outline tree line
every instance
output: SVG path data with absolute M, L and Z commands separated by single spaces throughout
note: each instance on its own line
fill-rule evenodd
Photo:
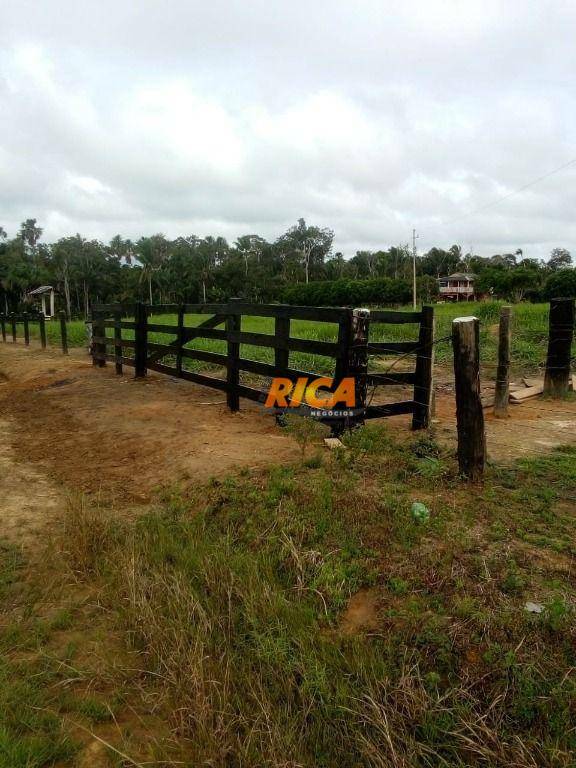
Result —
M 309 304 L 402 304 L 411 298 L 413 256 L 407 244 L 392 246 L 385 250 L 359 251 L 349 259 L 333 249 L 334 231 L 308 224 L 302 218 L 272 243 L 257 234 L 240 236 L 232 245 L 223 237 L 189 235 L 170 240 L 161 233 L 133 240 L 117 235 L 107 243 L 87 239 L 78 234 L 49 243 L 42 242 L 43 229 L 34 218 L 26 219 L 12 238 L 0 226 L 0 307 L 7 312 L 24 310 L 28 291 L 41 285 L 53 285 L 68 316 L 87 316 L 93 303 L 146 301 L 150 303 L 219 302 L 238 295 L 254 302 L 284 301 Z M 553 250 L 547 262 L 522 257 L 522 251 L 485 257 L 463 252 L 460 245 L 446 249 L 434 247 L 417 258 L 418 294 L 420 301 L 434 300 L 438 291 L 437 278 L 458 271 L 477 274 L 477 291 L 509 300 L 541 299 L 550 294 L 576 295 L 576 274 L 569 251 L 560 247 Z

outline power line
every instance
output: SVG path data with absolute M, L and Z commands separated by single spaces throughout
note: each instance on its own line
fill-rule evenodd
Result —
M 472 216 L 504 201 L 517 194 L 558 173 L 575 164 L 576 164 L 576 157 L 566 163 L 534 179 L 520 187 L 494 200 L 468 212 L 436 225 L 438 227 L 443 227 Z

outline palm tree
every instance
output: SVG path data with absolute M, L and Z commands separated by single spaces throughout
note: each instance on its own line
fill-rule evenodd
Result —
M 168 252 L 169 244 L 164 235 L 160 233 L 149 237 L 145 237 L 140 239 L 137 244 L 137 257 L 142 265 L 141 279 L 148 280 L 149 295 L 149 299 L 151 306 L 153 303 L 152 280 L 154 273 L 158 272 L 164 265 L 168 257 Z

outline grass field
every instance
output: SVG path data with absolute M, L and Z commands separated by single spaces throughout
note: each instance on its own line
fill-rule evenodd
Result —
M 483 486 L 471 490 L 459 480 L 454 463 L 429 436 L 395 441 L 385 427 L 369 426 L 346 437 L 347 450 L 321 456 L 310 451 L 301 465 L 277 467 L 199 485 L 167 487 L 161 491 L 154 509 L 137 519 L 123 519 L 119 509 L 92 507 L 77 498 L 53 529 L 45 554 L 28 563 L 7 545 L 0 560 L 1 651 L 0 758 L 1 768 L 40 768 L 47 765 L 72 766 L 90 734 L 99 734 L 125 756 L 101 765 L 143 765 L 383 768 L 481 768 L 570 768 L 575 750 L 576 657 L 573 590 L 574 512 L 576 452 L 566 449 L 506 468 L 492 467 Z M 410 511 L 414 499 L 428 504 L 430 519 L 417 521 Z M 541 604 L 540 614 L 524 610 L 527 600 Z M 154 751 L 145 751 L 145 733 L 153 737 Z
M 512 357 L 513 367 L 519 371 L 535 372 L 542 368 L 546 357 L 548 313 L 548 305 L 522 303 L 513 307 Z M 501 302 L 483 302 L 479 303 L 436 305 L 437 340 L 436 353 L 438 362 L 447 364 L 451 359 L 450 341 L 446 339 L 450 333 L 452 320 L 457 316 L 474 314 L 481 319 L 481 355 L 483 364 L 489 369 L 495 364 L 497 353 L 497 326 Z M 327 341 L 335 341 L 337 336 L 336 324 L 304 321 L 292 321 L 292 336 Z M 411 325 L 400 326 L 373 324 L 371 331 L 371 340 L 413 340 L 417 338 L 417 326 Z M 328 373 L 332 371 L 332 361 L 325 357 L 294 352 L 290 356 L 290 364 L 300 369 Z M 273 318 L 248 317 L 243 319 L 242 330 L 273 334 Z M 86 330 L 83 321 L 73 321 L 68 324 L 69 346 L 81 346 L 86 344 Z M 241 356 L 265 362 L 273 362 L 273 352 L 269 349 L 242 345 Z M 209 351 L 226 352 L 225 342 L 199 339 L 188 346 Z M 60 341 L 60 331 L 58 322 L 47 322 L 47 337 L 50 345 L 57 346 Z M 176 315 L 155 315 L 154 320 L 159 323 L 176 324 Z M 174 337 L 164 334 L 152 333 L 150 340 L 159 343 L 168 343 Z M 192 327 L 207 316 L 186 316 L 186 324 Z M 207 368 L 205 363 L 186 361 L 192 369 Z M 30 333 L 34 337 L 38 335 L 38 327 L 33 325 Z M 126 338 L 132 338 L 131 331 L 125 331 Z M 379 367 L 376 360 L 374 367 Z

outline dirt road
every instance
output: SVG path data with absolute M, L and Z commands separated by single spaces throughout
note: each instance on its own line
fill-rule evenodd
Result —
M 155 488 L 183 480 L 201 481 L 247 467 L 294 460 L 299 454 L 294 442 L 254 405 L 243 402 L 240 413 L 229 414 L 221 393 L 154 373 L 145 380 L 134 380 L 130 371 L 121 377 L 115 376 L 113 366 L 94 369 L 84 350 L 72 350 L 68 358 L 57 352 L 4 344 L 0 346 L 0 503 L 5 534 L 34 525 L 34 521 L 45 521 L 66 493 L 77 491 L 123 506 L 150 502 Z

